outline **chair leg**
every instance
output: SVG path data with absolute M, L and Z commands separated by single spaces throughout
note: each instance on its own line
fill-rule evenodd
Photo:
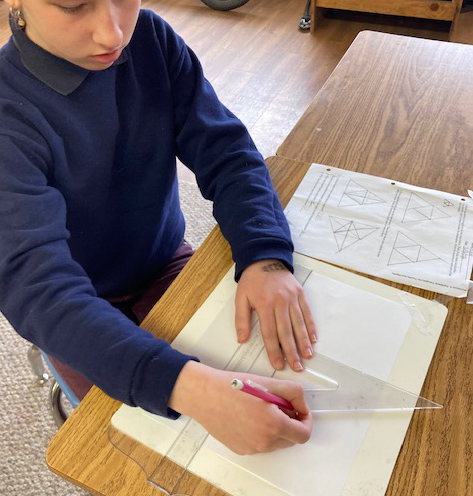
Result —
M 311 4 L 311 0 L 307 0 L 305 8 L 302 16 L 300 20 L 298 25 L 300 29 L 306 31 L 310 29 L 311 22 L 310 9 Z
M 49 393 L 49 404 L 52 415 L 57 427 L 60 428 L 68 417 L 68 416 L 63 407 L 61 401 L 62 391 L 57 381 L 53 380 Z M 49 380 L 49 375 L 46 373 L 44 364 L 40 349 L 32 344 L 27 353 L 27 357 L 33 372 L 37 378 L 38 384 L 42 385 Z
M 62 405 L 61 400 L 62 391 L 58 383 L 54 380 L 51 386 L 50 391 L 49 397 L 50 403 L 50 409 L 57 427 L 60 428 L 68 417 Z
M 45 370 L 44 363 L 42 358 L 40 349 L 36 345 L 31 345 L 27 353 L 27 357 L 33 372 L 37 378 L 37 383 L 41 385 L 48 381 L 49 377 Z

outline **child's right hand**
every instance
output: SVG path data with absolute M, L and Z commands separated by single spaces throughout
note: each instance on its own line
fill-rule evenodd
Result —
M 179 412 L 194 418 L 214 437 L 233 451 L 241 455 L 272 451 L 309 441 L 312 430 L 312 420 L 309 408 L 304 399 L 301 385 L 291 381 L 282 381 L 253 375 L 217 370 L 197 362 L 189 361 L 182 370 L 176 382 L 168 406 Z M 250 379 L 266 387 L 271 392 L 291 402 L 298 414 L 287 415 L 275 405 L 232 388 L 230 385 L 233 378 L 244 380 Z

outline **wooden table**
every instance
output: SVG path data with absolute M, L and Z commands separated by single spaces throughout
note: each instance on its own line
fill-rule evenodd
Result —
M 277 156 L 309 163 L 315 162 L 385 177 L 461 195 L 473 188 L 473 46 L 421 39 L 375 32 L 365 31 L 359 34 L 306 111 L 277 151 Z
M 450 22 L 449 41 L 454 36 L 458 23 L 460 13 L 462 8 L 463 0 L 366 0 L 362 1 L 358 0 L 312 0 L 310 12 L 311 14 L 311 34 L 314 34 L 318 23 L 319 13 L 319 8 L 345 10 L 399 16 L 446 21 Z
M 462 194 L 469 185 L 469 167 L 473 165 L 473 47 L 367 32 L 359 35 L 305 114 L 278 151 L 278 156 L 266 160 L 283 206 L 287 203 L 312 161 Z M 466 496 L 473 493 L 473 310 L 462 300 L 454 300 L 448 303 L 449 314 L 422 392 L 423 396 L 434 398 L 445 406 L 442 412 L 425 412 L 414 415 L 387 491 L 387 496 Z M 47 451 L 47 463 L 53 471 L 96 494 L 129 496 L 162 494 L 159 490 L 147 484 L 143 473 L 137 465 L 112 447 L 108 438 L 110 418 L 121 405 L 94 387 L 53 439 Z M 232 264 L 229 249 L 216 227 L 142 325 L 161 337 L 172 340 L 210 293 Z M 178 492 L 203 496 L 221 496 L 225 493 L 186 473 L 181 481 Z M 432 298 L 434 293 L 403 287 L 413 293 Z M 170 478 L 174 468 L 169 465 Z

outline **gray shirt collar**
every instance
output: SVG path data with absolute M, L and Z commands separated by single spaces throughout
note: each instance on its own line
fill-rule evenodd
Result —
M 49 87 L 59 93 L 66 96 L 70 94 L 78 88 L 86 78 L 90 71 L 73 64 L 48 52 L 30 40 L 22 29 L 17 26 L 14 20 L 10 16 L 10 25 L 13 36 L 13 41 L 20 54 L 21 61 L 26 68 L 37 78 Z M 128 58 L 124 50 L 114 65 L 118 65 L 126 62 Z

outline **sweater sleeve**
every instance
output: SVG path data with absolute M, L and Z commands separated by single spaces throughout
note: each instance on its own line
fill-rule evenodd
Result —
M 183 366 L 191 358 L 171 348 L 167 343 L 135 325 L 106 301 L 98 297 L 87 275 L 79 264 L 72 259 L 67 242 L 69 235 L 66 225 L 66 208 L 64 199 L 58 190 L 48 186 L 47 170 L 52 162 L 48 147 L 39 135 L 34 135 L 28 130 L 21 134 L 2 129 L 0 135 L 0 308 L 19 334 L 51 355 L 80 372 L 109 395 L 129 405 L 142 407 L 151 412 L 175 418 L 178 414 L 166 406 L 175 382 Z
M 180 160 L 196 174 L 198 184 L 204 197 L 214 202 L 214 215 L 225 238 L 229 241 L 236 266 L 236 276 L 237 280 L 243 269 L 252 263 L 264 259 L 280 259 L 291 271 L 293 246 L 288 225 L 270 178 L 265 162 L 255 146 L 245 126 L 219 100 L 211 85 L 204 77 L 201 65 L 196 56 L 175 33 L 168 28 L 167 41 L 169 76 L 172 89 L 177 140 L 177 150 Z

